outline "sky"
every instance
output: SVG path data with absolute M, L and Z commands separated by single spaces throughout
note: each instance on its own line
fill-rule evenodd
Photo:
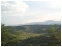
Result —
M 43 22 L 48 20 L 61 21 L 61 5 L 60 1 L 1 1 L 1 23 L 5 24 L 6 25 L 16 25 L 29 23 L 34 22 Z

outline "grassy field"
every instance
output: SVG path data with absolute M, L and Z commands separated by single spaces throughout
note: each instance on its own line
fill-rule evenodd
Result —
M 17 33 L 18 38 L 23 40 L 24 39 L 32 37 L 39 36 L 43 34 L 37 34 L 25 32 L 19 31 L 21 32 Z M 16 36 L 15 34 L 14 36 Z

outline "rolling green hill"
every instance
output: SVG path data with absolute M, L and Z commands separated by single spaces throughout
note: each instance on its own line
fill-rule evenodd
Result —
M 12 32 L 14 31 L 15 32 L 22 30 L 23 31 L 33 33 L 41 33 L 39 34 L 43 33 L 47 33 L 48 30 L 52 27 L 54 27 L 54 25 L 25 25 L 21 26 L 12 26 L 12 29 L 9 30 L 14 30 Z M 57 25 L 60 30 L 61 26 L 62 25 Z M 8 25 L 7 27 L 9 27 Z M 12 31 L 10 31 L 10 32 L 11 32 Z
M 7 26 L 1 25 L 1 45 L 4 46 L 60 46 L 61 44 L 61 29 L 60 25 L 53 25 L 55 26 L 51 25 L 36 25 L 22 26 Z

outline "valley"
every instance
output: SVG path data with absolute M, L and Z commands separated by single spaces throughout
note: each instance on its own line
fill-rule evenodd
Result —
M 4 26 L 4 25 L 3 23 L 1 27 L 3 28 L 1 28 L 2 32 L 2 36 L 1 41 L 2 41 L 1 45 L 4 46 L 4 45 L 9 46 L 14 46 L 12 45 L 17 46 L 32 46 L 30 45 L 36 46 L 40 46 L 38 45 L 43 46 L 49 46 L 54 45 L 52 46 L 61 45 L 61 25 L 30 25 L 16 26 Z M 56 41 L 56 39 L 57 39 L 57 40 Z M 58 40 L 60 41 L 57 41 Z M 53 45 L 53 43 L 54 43 L 54 44 Z

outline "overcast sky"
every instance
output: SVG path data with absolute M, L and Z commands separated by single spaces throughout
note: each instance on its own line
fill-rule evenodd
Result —
M 1 23 L 5 24 L 6 25 L 15 25 L 28 23 L 35 22 L 43 22 L 49 20 L 61 21 L 61 5 L 60 1 L 54 1 L 56 2 L 52 1 L 22 1 L 24 2 L 20 1 L 2 1 L 1 4 Z

